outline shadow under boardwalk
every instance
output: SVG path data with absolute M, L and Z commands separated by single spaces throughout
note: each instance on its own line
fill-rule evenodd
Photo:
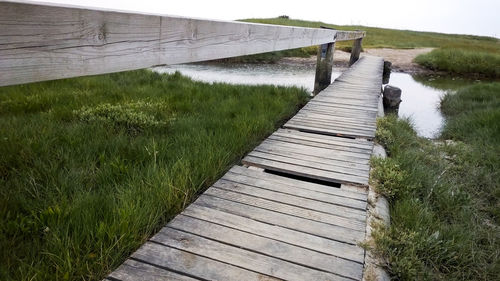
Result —
M 279 129 L 244 158 L 243 163 L 263 169 L 234 166 L 219 180 L 147 242 L 116 270 L 106 278 L 112 280 L 334 280 L 362 280 L 365 251 L 357 244 L 365 239 L 367 194 L 364 188 L 368 183 L 369 161 L 372 152 L 376 113 L 381 86 L 383 60 L 378 58 L 364 57 L 316 97 L 285 125 L 285 129 Z M 322 183 L 337 183 L 341 188 Z M 359 188 L 346 188 L 354 184 Z

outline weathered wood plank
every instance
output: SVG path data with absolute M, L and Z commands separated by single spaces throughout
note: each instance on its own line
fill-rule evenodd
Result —
M 366 119 L 369 121 L 373 120 L 373 118 L 377 116 L 375 111 L 368 111 L 357 109 L 348 109 L 340 107 L 325 105 L 327 104 L 308 104 L 301 110 L 308 111 L 308 110 L 315 111 L 321 111 L 328 114 L 337 115 L 342 116 L 342 115 L 355 117 L 358 116 L 358 118 L 362 119 Z
M 367 197 L 366 193 L 362 194 L 355 192 L 351 192 L 345 191 L 335 188 L 329 186 L 301 181 L 258 171 L 239 166 L 233 166 L 225 176 L 230 176 L 230 174 L 240 175 L 243 178 L 233 181 L 241 181 L 247 183 L 251 183 L 252 185 L 265 186 L 268 184 L 275 185 L 281 185 L 285 187 L 295 187 L 313 191 L 323 193 L 330 194 L 342 197 L 351 198 L 363 201 L 367 201 Z M 252 178 L 255 182 L 251 181 Z
M 216 182 L 213 186 L 230 190 L 236 191 L 263 198 L 296 206 L 301 206 L 301 204 L 294 204 L 297 202 L 301 202 L 301 200 L 308 199 L 349 208 L 358 209 L 363 212 L 355 212 L 364 215 L 366 208 L 366 201 L 344 197 L 302 188 L 290 185 L 280 184 L 275 183 L 230 173 L 228 173 L 221 179 Z M 330 212 L 334 214 L 340 214 L 346 212 L 352 212 L 351 210 L 344 208 L 339 208 L 336 206 L 329 206 L 329 208 L 335 209 Z M 314 207 L 314 202 L 310 202 Z M 311 209 L 315 208 L 307 208 Z
M 137 250 L 132 256 L 134 259 L 156 265 L 156 266 L 187 274 L 187 275 L 207 280 L 253 280 L 257 281 L 264 280 L 280 280 L 280 279 L 251 271 L 225 263 L 201 256 L 185 251 L 150 242 L 147 242 Z
M 353 183 L 363 185 L 368 185 L 368 178 L 364 176 L 356 176 L 339 173 L 331 170 L 331 168 L 326 165 L 305 161 L 300 161 L 297 159 L 287 159 L 283 157 L 276 156 L 264 158 L 256 157 L 248 155 L 242 161 L 242 163 L 280 172 L 288 173 L 300 176 L 336 183 Z
M 366 148 L 372 150 L 373 146 L 373 142 L 362 139 L 348 139 L 322 135 L 306 133 L 294 130 L 278 129 L 274 134 L 278 135 L 294 137 L 295 138 L 301 137 L 302 138 L 307 138 L 314 141 L 328 143 L 342 145 L 348 145 L 354 147 L 362 148 Z
M 146 68 L 155 65 L 194 62 L 316 45 L 334 42 L 336 35 L 341 40 L 350 40 L 363 37 L 364 33 L 307 28 L 197 19 L 118 11 L 102 10 L 56 4 L 47 4 L 0 2 L 0 37 L 4 38 L 4 42 L 0 47 L 0 86 L 19 84 L 31 82 Z
M 344 136 L 360 138 L 367 138 L 371 139 L 375 137 L 375 132 L 354 130 L 342 128 L 328 127 L 312 125 L 313 124 L 302 122 L 294 122 L 296 121 L 290 122 L 290 121 L 283 126 L 286 128 L 295 129 L 307 132 L 324 134 L 328 134 L 334 136 Z
M 333 123 L 332 125 L 340 124 L 344 127 L 356 126 L 361 128 L 370 130 L 372 129 L 376 129 L 376 121 L 369 122 L 361 119 L 359 120 L 353 119 L 355 118 L 347 117 L 333 116 L 315 112 L 306 112 L 304 113 L 300 113 L 295 116 L 296 120 L 312 121 L 316 123 L 320 122 L 329 123 Z
M 314 100 L 311 100 L 308 104 L 309 107 L 323 107 L 338 110 L 342 109 L 343 110 L 355 111 L 372 112 L 377 112 L 377 109 L 373 107 L 350 105 L 339 103 L 318 102 Z
M 301 201 L 290 196 L 264 190 L 260 190 L 258 188 L 242 185 L 233 185 L 231 186 L 225 185 L 223 186 L 214 186 L 208 189 L 205 194 L 220 198 L 237 202 L 281 213 L 287 214 L 306 219 L 342 227 L 358 231 L 364 232 L 366 224 L 360 220 L 356 220 L 340 216 L 337 214 L 333 215 L 328 213 L 320 212 L 297 205 L 288 204 L 289 199 Z M 267 198 L 271 194 L 277 194 L 277 198 Z M 254 190 L 259 190 L 258 192 Z
M 339 258 L 334 256 L 321 253 L 279 241 L 259 236 L 259 233 L 253 234 L 230 228 L 202 220 L 182 215 L 179 215 L 169 223 L 169 227 L 173 228 L 225 243 L 231 245 L 287 261 L 306 266 L 310 268 L 324 271 L 355 279 L 360 279 L 362 274 L 362 265 L 354 262 Z
M 276 153 L 264 152 L 254 150 L 246 156 L 250 157 L 259 158 L 273 161 L 278 162 L 275 164 L 284 163 L 313 168 L 324 171 L 331 172 L 335 174 L 354 176 L 352 177 L 366 178 L 363 174 L 367 174 L 369 172 L 365 169 L 357 169 L 360 165 L 356 163 L 343 163 L 341 161 L 332 161 L 327 160 L 321 161 L 323 159 L 312 157 L 308 157 L 297 154 L 277 151 Z M 343 167 L 337 164 L 340 163 L 347 166 L 352 164 L 352 169 L 347 169 L 350 167 Z M 247 161 L 246 157 L 244 161 Z
M 152 241 L 189 252 L 243 268 L 269 276 L 285 280 L 295 280 L 299 281 L 306 280 L 347 280 L 346 278 L 327 272 L 312 269 L 299 265 L 236 247 L 228 245 L 192 234 L 167 227 L 165 227 L 157 234 L 150 239 Z
M 340 163 L 348 162 L 350 167 L 352 167 L 351 163 L 356 163 L 360 165 L 356 167 L 364 170 L 369 167 L 365 165 L 369 164 L 370 155 L 368 154 L 345 151 L 325 149 L 326 148 L 313 147 L 300 144 L 293 144 L 285 142 L 277 141 L 268 139 L 261 143 L 256 149 L 261 149 L 272 152 L 273 151 L 283 151 L 305 155 L 311 157 L 315 157 L 319 162 L 323 159 L 338 160 L 343 162 Z
M 256 186 L 260 181 L 246 178 L 236 175 L 224 179 L 222 179 L 215 184 L 214 187 L 220 188 L 253 196 L 280 203 L 325 213 L 331 215 L 358 220 L 364 223 L 365 217 L 364 211 L 366 206 L 364 201 L 351 199 L 348 203 L 340 204 L 337 199 L 333 200 L 331 195 L 322 193 L 305 196 L 301 196 L 290 194 L 293 191 L 303 194 L 307 192 L 297 189 L 293 189 L 287 193 L 275 190 L 283 191 L 284 187 L 280 186 L 274 190 L 270 185 L 266 185 L 261 188 Z M 242 183 L 241 180 L 249 180 Z M 344 198 L 347 202 L 349 198 Z
M 358 125 L 354 122 L 344 121 L 338 122 L 338 120 L 332 120 L 327 117 L 323 116 L 306 116 L 299 114 L 292 118 L 295 122 L 306 122 L 315 125 L 343 128 L 349 129 L 364 130 L 376 130 L 375 122 L 369 125 L 363 124 L 362 120 Z
M 205 207 L 197 204 L 191 204 L 182 214 L 225 226 L 272 239 L 319 252 L 350 260 L 361 263 L 363 263 L 364 257 L 364 250 L 356 246 L 309 234 L 288 229 L 283 227 L 265 223 L 232 214 L 214 209 Z
M 318 164 L 317 168 L 324 169 L 329 166 L 328 170 L 344 174 L 359 175 L 357 174 L 369 173 L 369 167 L 368 162 L 364 163 L 349 162 L 336 159 L 329 159 L 324 157 L 310 156 L 306 153 L 302 154 L 290 149 L 282 149 L 276 148 L 272 149 L 267 149 L 263 146 L 260 146 L 247 155 L 267 159 L 272 159 L 277 161 L 291 163 L 291 164 L 298 163 L 293 159 L 302 160 L 300 163 L 306 163 L 302 161 L 307 161 L 307 163 L 313 163 Z M 348 157 L 344 158 L 348 160 Z
M 108 280 L 135 281 L 161 281 L 165 280 L 182 281 L 189 281 L 200 280 L 184 275 L 180 274 L 161 268 L 157 267 L 141 262 L 128 259 L 107 277 Z
M 345 146 L 326 144 L 321 142 L 317 142 L 298 138 L 288 137 L 284 137 L 277 135 L 271 135 L 268 139 L 282 142 L 286 142 L 292 144 L 297 144 L 306 145 L 310 147 L 313 147 L 329 149 L 337 151 L 343 151 L 361 153 L 371 153 L 370 150 L 350 147 L 349 146 Z
M 320 120 L 336 120 L 340 122 L 338 123 L 344 124 L 359 125 L 369 127 L 374 127 L 377 121 L 372 118 L 367 118 L 363 119 L 355 116 L 358 116 L 350 114 L 351 117 L 345 116 L 340 116 L 333 114 L 321 113 L 316 111 L 308 110 L 303 110 L 298 113 L 295 117 L 308 118 L 314 118 Z
M 366 36 L 366 32 L 364 31 L 354 31 L 350 32 L 341 32 L 337 33 L 336 37 L 336 41 L 348 41 L 362 38 Z
M 354 230 L 298 217 L 286 214 L 259 208 L 229 200 L 224 199 L 203 194 L 196 200 L 196 204 L 207 207 L 213 208 L 222 211 L 256 220 L 265 223 L 281 226 L 293 230 L 314 235 L 341 242 L 354 245 L 359 242 L 361 242 L 364 237 L 364 232 Z
M 337 97 L 333 98 L 327 97 L 329 98 L 316 99 L 312 100 L 314 106 L 316 104 L 321 104 L 327 106 L 333 106 L 347 108 L 362 109 L 366 109 L 372 111 L 374 107 L 374 103 L 378 102 L 378 98 L 374 98 L 370 100 L 366 99 L 363 101 L 357 101 L 353 99 L 343 99 L 339 101 Z

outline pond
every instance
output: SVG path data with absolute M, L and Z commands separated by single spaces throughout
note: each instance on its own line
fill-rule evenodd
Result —
M 236 84 L 247 84 L 251 85 L 262 84 L 267 84 L 302 87 L 312 92 L 314 84 L 315 65 L 294 63 L 286 64 L 243 64 L 236 63 L 232 64 L 191 64 L 155 67 L 154 70 L 161 73 L 171 73 L 178 71 L 195 80 L 207 82 L 222 82 Z M 390 84 L 402 89 L 402 101 L 399 111 L 399 117 L 410 117 L 419 135 L 428 138 L 433 138 L 437 136 L 443 123 L 443 117 L 438 108 L 440 99 L 445 92 L 455 90 L 461 86 L 467 85 L 470 81 L 460 79 L 423 76 L 414 76 L 404 73 L 391 73 Z M 332 79 L 338 78 L 342 70 L 334 68 Z

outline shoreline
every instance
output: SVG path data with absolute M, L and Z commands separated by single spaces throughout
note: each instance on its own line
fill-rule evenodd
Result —
M 433 50 L 433 48 L 400 49 L 380 48 L 382 49 L 366 49 L 361 54 L 361 56 L 371 55 L 375 56 L 379 56 L 392 63 L 392 72 L 406 73 L 411 74 L 421 74 L 425 75 L 436 74 L 446 74 L 440 72 L 427 69 L 413 62 L 413 59 L 417 56 L 421 54 L 427 53 Z M 291 64 L 297 64 L 297 63 L 309 65 L 315 65 L 317 59 L 315 55 L 307 58 L 295 57 L 285 57 L 280 59 L 275 63 L 284 65 Z M 340 50 L 335 50 L 334 57 L 334 67 L 340 69 L 348 68 L 349 66 L 350 53 Z

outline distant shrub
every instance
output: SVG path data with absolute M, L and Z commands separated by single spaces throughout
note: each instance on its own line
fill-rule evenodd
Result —
M 282 15 L 277 18 L 284 19 L 289 19 L 289 16 L 285 15 Z
M 464 75 L 469 74 L 473 74 L 495 78 L 500 78 L 500 55 L 497 53 L 486 52 L 482 51 L 458 49 L 446 48 L 436 49 L 428 53 L 420 55 L 415 58 L 415 62 L 425 67 L 430 69 L 444 71 Z

